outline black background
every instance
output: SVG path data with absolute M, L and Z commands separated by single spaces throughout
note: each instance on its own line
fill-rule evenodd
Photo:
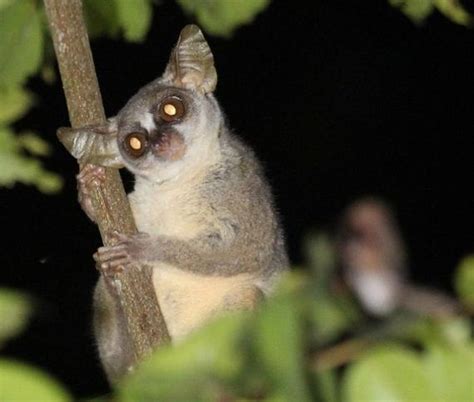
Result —
M 406 17 L 383 1 L 358 1 L 298 2 L 277 0 L 250 25 L 240 28 L 230 41 L 208 36 L 216 61 L 219 80 L 217 95 L 233 128 L 252 145 L 265 164 L 285 226 L 292 262 L 301 263 L 300 245 L 304 234 L 312 228 L 330 228 L 345 205 L 361 195 L 374 194 L 384 197 L 395 207 L 411 255 L 412 275 L 415 281 L 450 290 L 453 269 L 462 256 L 473 251 L 471 186 L 473 121 L 471 112 L 474 83 L 474 32 L 455 25 L 436 13 L 418 29 Z M 68 124 L 64 100 L 60 85 L 48 86 L 38 80 L 32 80 L 30 87 L 37 93 L 39 102 L 31 113 L 19 123 L 18 129 L 28 128 L 40 132 L 54 143 L 54 156 L 46 161 L 47 167 L 65 176 L 65 189 L 56 196 L 46 196 L 27 186 L 18 185 L 12 190 L 0 190 L 3 236 L 0 258 L 0 284 L 26 291 L 36 297 L 38 305 L 36 316 L 26 333 L 20 338 L 9 343 L 5 354 L 34 363 L 47 369 L 70 387 L 76 395 L 89 395 L 104 392 L 107 388 L 95 354 L 90 326 L 92 290 L 97 276 L 91 257 L 100 240 L 96 229 L 79 209 L 75 191 L 76 163 L 54 139 L 55 128 Z M 138 88 L 161 74 L 182 26 L 192 21 L 170 0 L 157 7 L 153 26 L 145 43 L 138 45 L 106 40 L 95 41 L 92 46 L 106 110 L 109 116 L 115 114 Z

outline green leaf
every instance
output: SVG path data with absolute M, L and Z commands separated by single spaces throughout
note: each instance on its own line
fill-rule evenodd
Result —
M 18 143 L 16 138 L 12 132 L 8 129 L 0 126 L 0 156 L 10 153 L 16 152 L 19 150 L 20 146 Z M 0 161 L 1 164 L 1 158 Z
M 472 25 L 473 21 L 473 16 L 467 12 L 465 8 L 462 5 L 460 1 L 446 0 L 433 0 L 436 7 L 442 14 L 453 22 L 460 25 L 467 26 Z
M 421 23 L 433 12 L 435 8 L 442 14 L 453 22 L 460 25 L 469 26 L 473 24 L 473 17 L 462 5 L 460 1 L 446 0 L 389 0 L 389 3 L 393 6 L 401 9 L 401 11 L 415 23 Z
M 153 12 L 151 0 L 84 0 L 84 9 L 89 33 L 93 38 L 102 35 L 106 35 L 113 38 L 117 37 L 122 29 L 125 39 L 132 42 L 139 42 L 144 40 L 152 21 Z
M 40 137 L 33 133 L 25 133 L 18 136 L 18 142 L 23 148 L 29 152 L 34 155 L 41 156 L 49 156 L 51 152 L 50 145 Z
M 25 156 L 22 151 L 24 146 L 30 147 L 30 151 L 39 152 L 44 151 L 38 141 L 32 140 L 27 138 L 26 145 L 19 140 L 9 129 L 0 127 L 0 186 L 11 187 L 17 182 L 34 185 L 41 191 L 45 193 L 51 193 L 56 192 L 62 187 L 62 179 L 57 175 L 45 170 L 39 160 Z
M 253 21 L 257 14 L 264 10 L 270 2 L 270 0 L 241 0 L 237 1 L 233 0 L 176 0 L 186 13 L 196 16 L 195 17 L 202 28 L 210 34 L 226 37 L 231 36 L 235 29 L 242 25 L 250 23 Z
M 8 6 L 16 0 L 0 0 L 0 12 L 1 10 L 1 9 L 6 7 Z
M 27 77 L 37 71 L 41 64 L 43 44 L 43 33 L 40 18 L 40 14 L 36 6 L 36 2 L 29 0 L 18 0 L 5 7 L 0 9 L 0 87 L 12 86 L 24 82 Z
M 457 268 L 455 275 L 455 288 L 462 302 L 471 309 L 474 309 L 474 254 L 463 259 Z
M 304 368 L 305 361 L 303 349 L 303 328 L 301 317 L 290 297 L 275 297 L 267 302 L 262 308 L 256 319 L 255 334 L 254 332 L 255 355 L 259 365 L 267 375 L 272 386 L 273 398 L 285 401 L 297 401 L 302 402 L 311 400 Z
M 239 314 L 224 317 L 203 328 L 181 344 L 165 347 L 155 352 L 149 359 L 142 363 L 134 373 L 121 384 L 118 394 L 120 402 L 168 400 L 173 401 L 200 401 L 215 400 L 223 383 L 232 382 L 242 371 L 246 354 L 242 348 L 244 329 L 247 321 L 245 315 Z
M 39 173 L 31 183 L 35 185 L 38 189 L 40 191 L 46 194 L 50 194 L 57 193 L 61 189 L 63 185 L 63 181 L 61 177 L 56 174 L 49 172 L 45 170 L 40 166 Z
M 88 33 L 92 38 L 102 35 L 106 35 L 114 39 L 118 34 L 120 30 L 120 21 L 118 17 L 117 5 L 115 0 L 83 0 L 84 13 L 88 29 Z
M 31 106 L 33 102 L 33 98 L 29 92 L 20 87 L 8 87 L 4 88 L 0 88 L 0 126 L 17 120 L 25 114 Z
M 438 323 L 440 335 L 442 336 L 445 341 L 445 345 L 464 345 L 468 343 L 471 338 L 471 323 L 469 319 L 465 317 L 459 316 L 457 317 L 453 317 L 449 319 L 441 320 Z
M 415 23 L 417 24 L 421 23 L 433 12 L 434 8 L 433 0 L 389 0 L 389 3 L 393 6 L 398 8 L 409 18 Z
M 304 246 L 304 253 L 315 276 L 315 283 L 317 287 L 322 289 L 327 290 L 336 268 L 336 260 L 334 244 L 326 233 L 321 232 L 308 235 L 305 239 Z
M 72 401 L 72 399 L 66 390 L 54 379 L 45 373 L 31 366 L 21 363 L 4 359 L 0 359 L 0 399 L 3 401 L 37 401 L 60 402 Z
M 443 346 L 443 347 L 465 345 L 471 340 L 471 324 L 469 319 L 460 316 L 442 320 L 438 320 L 431 318 L 420 318 L 411 328 L 408 339 L 420 342 L 426 347 Z
M 293 265 L 292 269 L 284 273 L 276 285 L 274 292 L 274 297 L 294 297 L 294 301 L 298 298 L 295 296 L 303 296 L 308 293 L 308 290 L 310 290 L 309 283 L 310 278 L 305 271 L 301 268 L 294 266 Z
M 462 347 L 433 347 L 429 349 L 424 358 L 424 369 L 428 375 L 431 387 L 440 401 L 469 401 L 474 399 L 474 349 L 472 343 L 471 345 Z
M 315 339 L 318 344 L 325 344 L 334 340 L 344 332 L 351 328 L 361 317 L 356 305 L 353 301 L 346 299 L 342 296 L 335 297 L 322 293 L 313 299 L 311 306 L 311 321 L 313 325 Z
M 31 315 L 32 310 L 32 306 L 29 298 L 21 292 L 10 290 L 11 289 L 0 288 L 0 347 L 7 340 L 16 336 L 23 331 L 27 324 Z
M 348 367 L 343 379 L 343 400 L 349 402 L 378 402 L 437 401 L 436 395 L 430 386 L 430 382 L 419 357 L 413 352 L 401 346 L 392 345 L 374 349 L 369 352 L 358 361 Z
M 152 7 L 149 0 L 115 0 L 116 2 L 118 18 L 123 29 L 125 38 L 129 41 L 134 42 L 138 42 L 144 40 L 150 26 L 152 18 Z
M 315 375 L 315 380 L 317 387 L 318 391 L 322 398 L 321 399 L 325 402 L 338 402 L 339 400 L 338 393 L 339 395 L 339 385 L 337 379 L 337 374 L 335 370 L 325 370 L 323 371 L 318 371 Z
M 42 80 L 51 85 L 52 84 L 54 83 L 57 77 L 56 76 L 56 72 L 53 64 L 43 64 L 40 74 Z

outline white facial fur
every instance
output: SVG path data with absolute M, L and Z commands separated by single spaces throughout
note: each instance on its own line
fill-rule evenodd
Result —
M 152 113 L 148 112 L 145 112 L 141 117 L 139 120 L 140 126 L 149 132 L 153 131 L 156 127 L 155 122 L 154 122 Z
M 363 305 L 371 312 L 376 315 L 383 315 L 388 314 L 396 308 L 399 300 L 401 285 L 396 273 L 385 270 L 381 268 L 371 271 L 363 268 L 366 267 L 358 267 L 356 275 L 351 275 L 350 280 Z
M 156 183 L 160 183 L 186 176 L 196 171 L 197 167 L 203 167 L 216 162 L 218 158 L 219 152 L 218 134 L 222 119 L 220 112 L 215 106 L 215 102 L 210 101 L 211 96 L 203 96 L 203 100 L 196 114 L 193 110 L 193 116 L 184 120 L 174 126 L 184 137 L 186 145 L 186 151 L 183 158 L 179 160 L 162 163 L 156 163 L 156 158 L 146 171 L 147 179 Z
M 138 93 L 117 116 L 118 124 L 118 138 L 119 144 L 128 133 L 135 131 L 141 131 L 145 130 L 149 133 L 157 129 L 157 125 L 151 112 L 160 104 L 161 100 L 174 93 L 180 95 L 186 104 L 186 112 L 181 121 L 170 124 L 170 127 L 184 138 L 185 148 L 184 156 L 177 160 L 166 160 L 159 158 L 149 151 L 139 158 L 132 158 L 120 147 L 123 163 L 129 170 L 137 176 L 137 180 L 142 179 L 158 184 L 179 178 L 190 174 L 197 169 L 216 162 L 220 155 L 218 137 L 220 128 L 223 122 L 223 118 L 219 106 L 212 94 L 202 94 L 197 91 L 167 88 L 158 81 L 150 84 Z

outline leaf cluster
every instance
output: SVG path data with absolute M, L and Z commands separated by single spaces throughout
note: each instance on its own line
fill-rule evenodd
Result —
M 393 6 L 400 9 L 406 16 L 416 24 L 421 24 L 436 10 L 454 23 L 465 26 L 472 26 L 473 21 L 473 16 L 465 9 L 460 1 L 454 0 L 389 0 L 389 3 Z
M 337 273 L 332 245 L 327 235 L 309 236 L 306 245 L 309 271 L 294 269 L 280 284 L 275 294 L 254 313 L 240 312 L 217 319 L 179 344 L 159 349 L 116 387 L 113 394 L 100 400 L 129 401 L 215 401 L 254 400 L 351 402 L 428 400 L 433 401 L 466 401 L 472 399 L 472 369 L 474 362 L 474 345 L 469 317 L 460 315 L 443 320 L 397 312 L 382 320 L 373 320 L 361 310 L 353 297 L 334 286 Z M 0 374 L 7 380 L 1 383 L 0 395 L 11 395 L 11 401 L 27 392 L 51 392 L 52 396 L 44 400 L 70 400 L 66 391 L 47 375 L 24 364 L 1 359 Z M 1 290 L 0 298 L 0 342 L 16 335 L 23 329 L 31 310 L 29 299 L 19 293 Z M 459 264 L 455 279 L 460 301 L 467 306 L 472 302 L 474 266 L 472 257 L 468 257 Z
M 39 71 L 44 59 L 44 28 L 42 13 L 36 2 L 29 0 L 1 1 L 0 4 L 0 128 L 0 186 L 11 187 L 17 181 L 27 184 L 32 184 L 42 191 L 47 193 L 57 191 L 61 186 L 61 180 L 59 176 L 45 170 L 38 157 L 49 155 L 49 147 L 40 137 L 33 133 L 25 133 L 17 134 L 11 126 L 14 122 L 24 116 L 34 104 L 35 98 L 26 88 L 26 82 L 29 77 Z
M 3 401 L 35 401 L 66 402 L 74 400 L 65 388 L 56 380 L 42 370 L 32 366 L 32 365 L 10 359 L 0 358 L 0 399 Z M 20 292 L 4 288 L 0 288 L 0 348 L 10 339 L 16 336 L 27 328 L 28 321 L 33 311 L 33 302 L 28 296 Z

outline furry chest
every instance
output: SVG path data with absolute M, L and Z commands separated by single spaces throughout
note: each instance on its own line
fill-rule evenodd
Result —
M 226 310 L 227 301 L 237 295 L 244 289 L 252 285 L 255 280 L 250 274 L 242 274 L 230 277 L 223 277 L 205 276 L 183 271 L 167 264 L 160 263 L 153 266 L 153 283 L 157 297 L 173 341 L 178 341 L 213 317 Z
M 134 192 L 129 197 L 134 217 L 139 231 L 154 235 L 162 235 L 184 239 L 188 239 L 197 235 L 203 229 L 203 221 L 202 217 L 204 208 L 187 195 L 173 192 L 171 193 L 154 194 L 149 196 Z

